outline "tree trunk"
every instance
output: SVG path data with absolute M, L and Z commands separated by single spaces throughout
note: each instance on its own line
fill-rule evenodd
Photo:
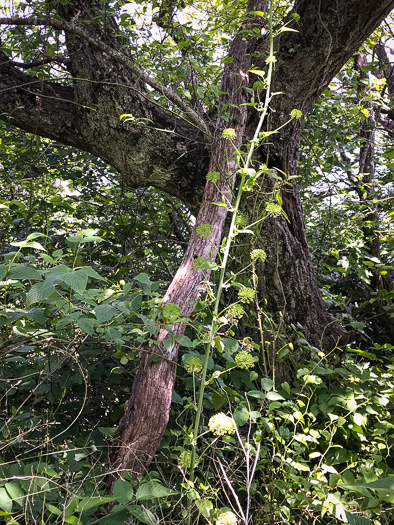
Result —
M 216 138 L 212 146 L 209 172 L 220 172 L 220 180 L 216 183 L 207 181 L 203 199 L 185 256 L 162 301 L 163 306 L 170 303 L 179 306 L 184 317 L 189 317 L 193 311 L 204 279 L 209 279 L 210 271 L 193 269 L 193 261 L 198 258 L 214 261 L 220 244 L 228 208 L 214 204 L 223 200 L 230 206 L 232 202 L 232 190 L 238 165 L 234 157 L 234 147 L 240 150 L 247 118 L 247 110 L 242 104 L 247 101 L 248 94 L 244 87 L 248 87 L 251 55 L 255 46 L 255 39 L 244 37 L 240 34 L 234 41 L 230 51 L 234 61 L 226 67 L 223 77 L 221 91 L 228 94 L 222 97 L 222 104 L 229 104 L 230 110 L 228 122 L 218 119 L 215 132 Z M 108 483 L 110 491 L 117 478 L 118 472 L 125 469 L 137 475 L 144 473 L 156 453 L 168 422 L 173 387 L 175 378 L 179 344 L 177 342 L 169 353 L 161 343 L 168 337 L 167 330 L 161 329 L 157 345 L 142 352 L 140 365 L 135 378 L 130 399 L 126 405 L 125 412 L 113 440 L 113 461 Z M 221 137 L 224 127 L 231 127 L 236 132 L 236 138 L 231 142 Z M 208 238 L 197 234 L 197 228 L 201 225 L 210 225 L 212 233 Z M 181 323 L 174 326 L 174 334 L 178 336 L 183 334 L 186 325 Z M 242 29 L 249 27 L 254 23 L 255 17 L 248 17 Z M 163 356 L 159 361 L 150 359 L 152 354 Z M 265 9 L 267 2 L 262 1 L 259 9 Z

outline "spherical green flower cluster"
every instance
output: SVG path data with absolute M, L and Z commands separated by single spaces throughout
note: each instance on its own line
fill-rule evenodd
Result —
M 260 249 L 256 249 L 252 251 L 250 255 L 252 260 L 260 259 L 264 262 L 266 260 L 267 256 L 266 252 L 264 250 Z
M 197 357 L 190 357 L 185 361 L 184 366 L 186 370 L 188 373 L 192 373 L 196 372 L 197 373 L 201 371 L 203 367 L 202 361 Z
M 180 307 L 176 305 L 171 303 L 169 303 L 164 306 L 163 311 L 163 321 L 169 323 L 174 323 L 176 319 L 180 317 L 181 313 Z
M 282 211 L 282 207 L 278 204 L 272 203 L 267 203 L 266 207 L 266 211 L 271 215 L 276 216 L 280 215 Z
M 232 128 L 228 128 L 223 130 L 223 138 L 231 140 L 236 138 L 236 133 L 234 129 Z
M 202 257 L 197 257 L 199 258 L 194 259 L 192 265 L 192 269 L 197 271 L 198 270 L 200 269 L 202 265 L 206 262 L 206 259 Z
M 183 468 L 184 469 L 190 469 L 191 463 L 191 458 L 192 454 L 191 451 L 187 451 L 185 450 L 183 451 L 182 451 L 179 457 L 178 462 L 179 466 Z M 196 466 L 199 460 L 199 458 L 196 454 L 195 459 L 195 465 L 193 466 Z
M 220 179 L 220 173 L 218 172 L 209 172 L 206 177 L 207 180 L 212 182 L 214 183 L 219 181 Z
M 302 116 L 302 112 L 300 110 L 294 109 L 293 109 L 290 114 L 291 118 L 300 119 Z
M 237 518 L 236 516 L 233 512 L 229 511 L 219 515 L 218 519 L 216 521 L 216 525 L 237 525 Z
M 229 319 L 232 320 L 241 318 L 244 314 L 244 309 L 242 305 L 240 304 L 233 304 L 228 308 L 227 313 Z
M 239 212 L 238 213 L 235 220 L 235 224 L 242 227 L 246 226 L 247 221 L 245 216 L 243 213 Z
M 209 239 L 211 236 L 213 232 L 212 226 L 209 224 L 202 224 L 198 226 L 196 230 L 197 235 L 205 239 Z
M 254 359 L 252 355 L 248 352 L 244 350 L 236 354 L 235 359 L 236 363 L 239 368 L 246 369 L 253 368 L 254 366 Z
M 208 425 L 211 432 L 218 436 L 222 436 L 226 434 L 235 434 L 235 425 L 233 419 L 227 416 L 223 413 L 218 413 L 210 418 Z
M 253 288 L 247 287 L 243 287 L 245 288 L 240 289 L 238 296 L 239 300 L 243 303 L 248 303 L 253 301 L 255 297 L 255 291 Z
M 266 89 L 264 88 L 266 87 L 264 82 L 262 81 L 256 81 L 255 83 L 254 81 L 253 88 L 254 90 L 259 91 Z

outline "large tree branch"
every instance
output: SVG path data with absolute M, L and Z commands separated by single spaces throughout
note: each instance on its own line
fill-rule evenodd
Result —
M 215 203 L 224 197 L 227 202 L 232 201 L 231 189 L 238 167 L 234 154 L 234 148 L 240 148 L 247 118 L 247 111 L 243 105 L 247 100 L 248 71 L 251 65 L 251 55 L 255 46 L 255 40 L 252 36 L 244 37 L 242 29 L 249 29 L 254 22 L 250 18 L 246 20 L 230 48 L 234 61 L 226 66 L 222 80 L 221 90 L 227 94 L 222 96 L 222 102 L 229 102 L 229 123 L 237 132 L 233 143 L 220 137 L 226 124 L 221 118 L 216 121 L 216 138 L 209 166 L 210 171 L 220 173 L 220 179 L 217 183 L 207 182 L 205 188 L 203 199 L 185 256 L 163 299 L 162 305 L 170 303 L 178 305 L 185 317 L 189 317 L 194 310 L 204 276 L 202 270 L 193 268 L 194 260 L 201 257 L 207 260 L 215 260 L 221 240 L 227 212 L 226 207 L 218 207 Z M 168 421 L 176 369 L 174 363 L 177 359 L 179 345 L 177 341 L 169 353 L 162 343 L 168 336 L 167 330 L 163 329 L 159 333 L 157 345 L 146 350 L 141 357 L 141 362 L 133 386 L 132 394 L 114 438 L 115 449 L 113 466 L 118 470 L 129 469 L 135 474 L 143 473 L 155 454 Z M 208 239 L 197 234 L 196 227 L 203 224 L 211 224 L 212 234 Z M 264 0 L 250 0 L 249 8 L 259 6 L 261 10 L 266 9 L 268 2 Z M 174 334 L 179 335 L 183 334 L 186 327 L 185 323 L 174 325 Z M 152 363 L 150 355 L 151 351 L 166 358 Z M 116 479 L 117 474 L 109 476 L 108 482 L 111 489 Z M 205 277 L 209 279 L 209 272 L 205 271 Z
M 78 131 L 78 114 L 81 109 L 75 101 L 72 87 L 49 82 L 44 82 L 36 77 L 23 73 L 13 66 L 6 54 L 0 50 L 0 111 L 9 115 L 12 122 L 28 132 L 41 134 L 51 139 L 73 146 L 87 149 L 88 145 L 81 142 Z
M 77 25 L 76 21 L 69 23 L 64 20 L 59 20 L 54 18 L 36 17 L 23 18 L 17 17 L 12 17 L 8 18 L 0 18 L 0 25 L 33 26 L 48 26 L 58 30 L 62 30 L 76 35 L 85 42 L 105 53 L 110 57 L 114 59 L 117 63 L 121 64 L 140 81 L 144 82 L 164 96 L 185 114 L 190 120 L 194 124 L 209 138 L 210 133 L 205 122 L 175 91 L 159 82 L 154 78 L 140 68 L 128 57 L 117 49 L 110 46 L 101 40 L 93 37 L 89 33 Z
M 164 109 L 145 95 L 123 67 L 117 68 L 110 57 L 100 52 L 92 60 L 98 71 L 102 71 L 101 79 L 92 80 L 87 76 L 78 79 L 72 78 L 73 87 L 45 81 L 24 73 L 14 66 L 4 52 L 0 51 L 0 110 L 10 122 L 28 132 L 36 134 L 91 152 L 118 170 L 126 184 L 131 187 L 154 186 L 183 199 L 196 211 L 200 203 L 203 187 L 201 183 L 208 168 L 208 156 L 203 135 L 197 132 L 195 126 Z M 131 112 L 136 119 L 125 124 L 120 121 L 120 114 Z

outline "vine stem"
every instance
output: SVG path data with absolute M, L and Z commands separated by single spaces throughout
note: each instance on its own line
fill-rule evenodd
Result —
M 221 296 L 229 254 L 233 239 L 236 235 L 235 230 L 235 223 L 240 203 L 247 174 L 243 171 L 249 168 L 256 146 L 259 142 L 259 137 L 263 123 L 267 115 L 271 98 L 271 85 L 274 61 L 273 33 L 272 29 L 273 1 L 270 2 L 268 22 L 269 28 L 269 50 L 267 82 L 264 105 L 262 109 L 258 109 L 261 113 L 252 141 L 251 141 L 244 167 L 241 171 L 241 179 L 233 211 L 229 232 L 224 251 L 215 303 L 214 306 L 212 322 L 209 335 L 209 339 L 206 348 L 196 415 L 194 425 L 189 481 L 193 485 L 195 474 L 195 463 L 197 443 L 203 399 L 205 390 L 208 365 L 210 354 L 217 328 L 217 320 Z

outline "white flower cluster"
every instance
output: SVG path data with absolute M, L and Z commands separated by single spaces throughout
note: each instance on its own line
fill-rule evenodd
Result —
M 218 436 L 222 436 L 226 434 L 235 434 L 235 424 L 232 418 L 227 416 L 223 413 L 218 413 L 211 417 L 208 424 L 209 430 Z

